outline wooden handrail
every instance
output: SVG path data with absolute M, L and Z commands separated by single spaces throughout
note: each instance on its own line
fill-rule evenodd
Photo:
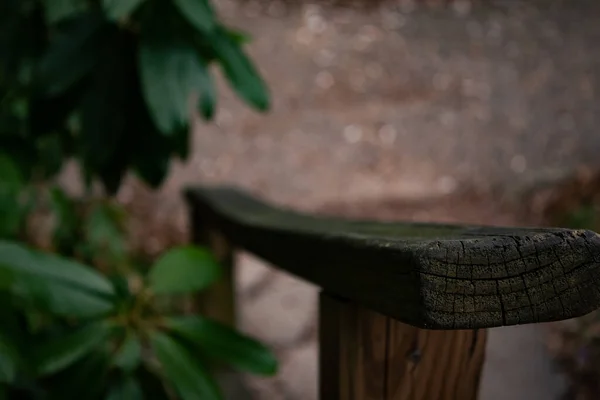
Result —
M 326 292 L 354 302 L 373 311 L 419 328 L 436 329 L 470 329 L 553 321 L 580 316 L 600 307 L 600 236 L 592 231 L 551 228 L 507 228 L 415 223 L 388 223 L 349 220 L 307 215 L 270 205 L 232 188 L 207 187 L 187 190 L 186 197 L 203 220 L 203 224 L 215 227 L 229 241 L 278 267 L 319 286 Z

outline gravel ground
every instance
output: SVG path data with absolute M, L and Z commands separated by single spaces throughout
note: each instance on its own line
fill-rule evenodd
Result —
M 247 109 L 221 81 L 219 109 L 215 124 L 195 123 L 193 156 L 187 164 L 177 166 L 161 193 L 147 200 L 164 238 L 164 223 L 174 226 L 173 238 L 185 229 L 185 217 L 179 194 L 182 187 L 189 184 L 225 182 L 247 188 L 279 203 L 305 210 L 341 209 L 343 204 L 356 204 L 360 213 L 389 218 L 472 222 L 507 225 L 525 222 L 497 205 L 494 198 L 467 199 L 459 191 L 466 185 L 482 193 L 493 187 L 502 194 L 520 184 L 580 165 L 599 166 L 600 140 L 598 133 L 600 78 L 600 4 L 596 1 L 490 1 L 475 5 L 462 1 L 448 7 L 435 0 L 424 6 L 405 1 L 388 1 L 366 9 L 276 1 L 260 2 L 216 1 L 227 23 L 250 32 L 254 39 L 249 49 L 273 91 L 273 111 L 261 116 Z M 283 363 L 278 378 L 248 380 L 260 399 L 314 399 L 316 394 L 315 288 L 271 269 L 248 255 L 240 256 L 240 301 L 243 328 L 275 347 Z M 561 392 L 561 380 L 551 370 L 539 326 L 492 330 L 482 388 L 482 399 L 553 399 Z M 120 194 L 125 201 L 138 198 L 131 185 Z M 148 239 L 146 244 L 157 249 L 161 244 Z M 389 198 L 393 205 L 381 206 Z

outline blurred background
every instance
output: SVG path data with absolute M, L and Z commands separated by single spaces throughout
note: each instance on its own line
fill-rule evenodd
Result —
M 106 254 L 106 242 L 120 236 L 115 246 L 122 262 L 127 249 L 148 263 L 171 247 L 188 243 L 189 219 L 181 189 L 198 184 L 232 184 L 278 204 L 310 212 L 377 219 L 452 222 L 491 225 L 549 225 L 600 230 L 600 50 L 600 3 L 596 0 L 339 0 L 335 1 L 213 0 L 220 21 L 250 34 L 251 41 L 243 46 L 271 92 L 271 108 L 264 114 L 253 110 L 266 108 L 263 96 L 246 92 L 245 104 L 233 78 L 224 76 L 216 63 L 234 65 L 217 51 L 241 45 L 240 35 L 222 30 L 216 36 L 200 22 L 194 27 L 205 36 L 194 50 L 209 61 L 196 66 L 200 72 L 211 63 L 217 86 L 214 120 L 191 113 L 191 143 L 187 161 L 176 160 L 170 172 L 151 168 L 181 151 L 171 138 L 187 140 L 179 109 L 171 110 L 177 123 L 160 125 L 163 110 L 154 103 L 165 90 L 160 74 L 145 79 L 162 58 L 138 61 L 132 55 L 148 50 L 141 45 L 163 24 L 156 0 L 128 1 L 127 11 L 112 0 L 102 0 L 104 12 L 113 11 L 110 22 L 116 38 L 129 38 L 111 55 L 122 61 L 125 80 L 134 100 L 111 103 L 100 95 L 83 105 L 89 115 L 82 132 L 95 139 L 84 147 L 91 171 L 103 176 L 112 174 L 111 163 L 126 160 L 116 174 L 116 199 L 128 216 L 125 229 L 117 229 L 109 217 L 98 217 L 88 236 L 101 238 L 94 254 L 84 259 L 97 266 L 96 256 Z M 593 313 L 583 318 L 559 323 L 490 329 L 480 399 L 600 399 L 600 315 Z M 271 378 L 244 377 L 255 399 L 317 400 L 317 289 L 244 253 L 238 255 L 237 277 L 240 329 L 272 347 L 281 365 L 278 374 Z M 34 220 L 34 235 L 67 237 L 68 252 L 44 240 L 24 240 L 66 255 L 77 255 L 75 240 L 87 239 L 77 226 L 66 235 L 61 230 L 61 218 Z M 88 199 L 77 165 L 70 161 L 60 174 L 60 185 L 71 197 Z M 102 125 L 111 115 L 132 113 L 147 125 Z M 154 155 L 138 130 L 151 133 L 172 153 Z M 116 126 L 117 155 L 96 158 L 96 149 L 112 148 L 104 134 Z M 11 4 L 52 5 L 69 2 L 11 0 Z M 136 8 L 160 16 L 149 22 L 138 17 Z M 131 161 L 144 180 L 129 174 L 120 182 Z M 180 10 L 173 14 L 193 25 L 191 14 Z M 11 214 L 14 203 L 0 204 L 0 214 Z M 90 117 L 104 102 L 114 109 Z M 58 210 L 67 216 L 70 206 L 64 201 Z M 21 119 L 36 120 L 35 114 L 19 113 Z M 14 82 L 0 75 L 2 89 Z M 220 43 L 205 43 L 209 37 L 220 37 Z M 164 109 L 174 108 L 165 94 Z M 181 88 L 179 101 L 190 93 Z M 1 94 L 12 103 L 8 89 Z M 49 73 L 50 86 L 57 83 Z
M 594 227 L 595 172 L 600 164 L 600 135 L 598 131 L 600 76 L 600 3 L 593 1 L 399 1 L 221 1 L 215 1 L 223 20 L 252 34 L 249 51 L 272 91 L 273 109 L 261 116 L 246 107 L 222 84 L 215 124 L 195 123 L 192 160 L 177 167 L 159 195 L 147 196 L 133 185 L 120 191 L 121 198 L 156 209 L 157 226 L 163 227 L 176 214 L 181 216 L 174 231 L 184 230 L 185 219 L 179 192 L 182 186 L 203 182 L 233 183 L 281 204 L 304 210 L 379 218 L 509 225 L 543 224 Z M 241 327 L 276 348 L 282 364 L 281 373 L 273 379 L 253 378 L 248 381 L 261 399 L 315 399 L 317 385 L 316 288 L 267 267 L 251 256 L 240 256 L 239 282 Z M 578 372 L 587 368 L 579 343 L 567 349 L 572 375 L 559 372 L 551 358 L 565 349 L 564 332 L 573 332 L 575 324 L 558 326 L 533 326 L 492 329 L 482 384 L 482 399 L 554 399 L 562 395 L 571 379 L 580 383 Z M 143 237 L 147 245 L 160 248 L 172 239 L 158 232 L 155 239 Z M 548 341 L 552 340 L 554 354 L 548 352 Z

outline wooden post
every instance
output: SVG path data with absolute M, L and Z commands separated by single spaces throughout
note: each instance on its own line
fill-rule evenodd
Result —
M 223 276 L 211 287 L 194 297 L 191 307 L 193 313 L 198 313 L 206 317 L 212 318 L 229 326 L 235 328 L 237 324 L 235 286 L 234 248 L 218 230 L 207 224 L 199 210 L 192 203 L 191 216 L 192 243 L 208 247 L 220 263 L 223 270 Z M 251 394 L 240 374 L 232 370 L 227 366 L 215 364 L 213 373 L 223 391 L 224 398 L 230 400 L 250 398 Z
M 194 300 L 193 311 L 226 324 L 232 327 L 236 326 L 237 319 L 235 305 L 235 283 L 234 276 L 235 272 L 234 259 L 234 250 L 232 246 L 219 231 L 207 225 L 196 208 L 192 205 L 191 215 L 192 227 L 192 242 L 199 245 L 207 246 L 215 256 L 219 262 L 223 270 L 223 275 L 218 282 L 208 289 L 197 295 Z
M 477 398 L 479 382 L 484 359 L 486 338 L 486 330 L 460 330 L 450 331 L 418 329 L 323 292 L 320 296 L 320 400 L 473 400 Z

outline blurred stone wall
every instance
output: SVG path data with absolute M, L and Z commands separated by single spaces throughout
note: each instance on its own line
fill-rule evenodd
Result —
M 247 30 L 254 38 L 249 50 L 273 91 L 274 107 L 268 115 L 257 115 L 242 105 L 225 85 L 221 85 L 217 125 L 198 125 L 193 161 L 184 168 L 191 180 L 225 180 L 264 191 L 283 200 L 328 198 L 373 197 L 385 194 L 414 197 L 451 192 L 463 181 L 482 187 L 493 185 L 513 185 L 522 177 L 570 168 L 581 163 L 597 166 L 600 143 L 598 131 L 600 75 L 600 2 L 588 0 L 572 1 L 514 0 L 481 2 L 471 5 L 462 1 L 443 7 L 391 0 L 367 9 L 328 6 L 309 2 L 253 1 L 220 1 L 217 5 L 228 24 Z

